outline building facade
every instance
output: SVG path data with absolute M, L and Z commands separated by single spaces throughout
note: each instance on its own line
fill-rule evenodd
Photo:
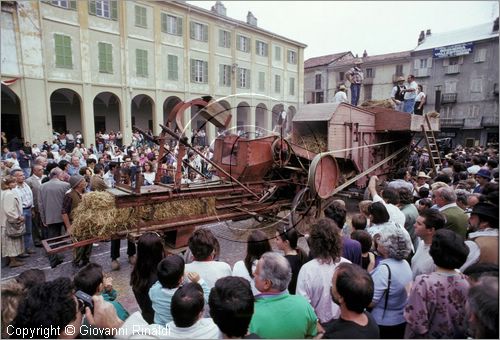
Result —
M 441 137 L 452 137 L 457 144 L 469 146 L 498 143 L 499 111 L 498 103 L 499 63 L 499 49 L 498 18 L 493 22 L 480 25 L 460 30 L 441 33 L 432 33 L 431 30 L 422 31 L 418 40 L 418 45 L 412 52 L 412 71 L 417 78 L 417 83 L 424 85 L 424 91 L 427 95 L 428 111 L 435 107 L 440 113 Z
M 159 134 L 159 123 L 164 123 L 168 113 L 179 102 L 210 95 L 233 114 L 232 126 L 245 125 L 250 133 L 256 128 L 272 129 L 276 113 L 286 107 L 292 116 L 303 101 L 303 53 L 306 45 L 259 28 L 255 17 L 249 12 L 246 22 L 227 17 L 224 5 L 219 1 L 208 11 L 181 1 L 130 1 L 96 0 L 92 1 L 2 1 L 1 18 L 2 130 L 35 143 L 51 139 L 54 131 L 81 131 L 86 144 L 95 142 L 95 132 L 117 130 L 123 132 L 125 144 L 131 141 L 132 125 Z M 184 113 L 184 123 L 187 135 L 205 123 L 197 114 L 198 107 Z M 216 137 L 215 128 L 207 123 L 207 138 Z

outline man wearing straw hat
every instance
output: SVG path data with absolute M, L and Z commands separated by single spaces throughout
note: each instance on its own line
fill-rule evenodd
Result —
M 347 103 L 348 101 L 346 92 L 347 92 L 346 86 L 342 84 L 342 85 L 339 86 L 339 88 L 338 92 L 334 95 L 333 102 L 334 103 L 340 103 L 344 102 Z
M 405 78 L 401 76 L 400 75 L 397 79 L 397 83 L 396 84 L 392 89 L 391 94 L 391 98 L 392 100 L 395 104 L 395 110 L 402 112 L 403 112 L 404 100 L 404 91 L 406 88 L 404 85 Z
M 361 67 L 362 63 L 362 59 L 357 57 L 354 61 L 354 67 L 347 71 L 345 75 L 351 84 L 350 89 L 351 87 L 351 105 L 356 106 L 358 105 L 362 82 L 363 84 L 364 76 Z

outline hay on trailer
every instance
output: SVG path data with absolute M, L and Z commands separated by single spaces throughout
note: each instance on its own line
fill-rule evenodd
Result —
M 361 107 L 370 108 L 378 107 L 394 109 L 396 107 L 395 106 L 394 102 L 390 99 L 386 99 L 382 100 L 368 100 L 362 103 L 361 106 Z
M 439 118 L 440 114 L 438 112 L 434 111 L 430 112 L 425 113 L 425 115 L 429 116 L 431 118 Z
M 145 205 L 133 208 L 116 208 L 114 196 L 107 192 L 90 192 L 82 196 L 82 201 L 72 214 L 73 218 L 72 224 L 73 226 L 72 237 L 77 241 L 98 237 L 108 238 L 119 232 L 126 231 L 136 227 L 140 220 L 147 221 L 157 221 L 186 216 L 205 215 L 211 215 L 215 214 L 215 197 L 205 198 L 193 198 L 167 201 L 159 204 L 155 204 Z
M 306 136 L 302 136 L 297 140 L 297 144 L 305 149 L 315 153 L 318 153 L 327 151 L 327 140 L 326 135 L 315 133 L 314 135 Z
M 104 192 L 90 192 L 82 196 L 82 201 L 72 213 L 73 220 L 72 223 L 72 237 L 76 240 L 83 240 L 98 237 L 109 237 L 117 232 L 126 230 L 137 223 L 138 219 L 134 215 L 134 208 L 116 208 L 114 197 L 110 193 Z

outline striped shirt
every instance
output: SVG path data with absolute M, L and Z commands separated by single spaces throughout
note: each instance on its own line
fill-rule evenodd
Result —
M 22 203 L 23 209 L 27 208 L 31 208 L 33 205 L 33 196 L 31 188 L 24 181 L 23 183 L 20 187 L 19 184 L 17 187 L 13 189 L 13 191 L 20 199 Z
M 349 74 L 352 78 L 351 77 L 351 82 L 355 84 L 360 84 L 363 82 L 364 76 L 363 78 L 363 73 L 361 69 L 357 67 L 354 67 L 347 71 L 345 75 L 348 76 Z M 350 78 L 348 77 L 347 77 L 348 79 Z

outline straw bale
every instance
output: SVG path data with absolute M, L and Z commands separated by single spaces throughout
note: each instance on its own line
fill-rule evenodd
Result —
M 297 142 L 298 145 L 306 149 L 315 153 L 318 153 L 327 151 L 327 139 L 325 135 L 317 134 L 313 134 L 315 135 L 305 136 L 301 136 Z
M 394 109 L 396 107 L 395 106 L 394 102 L 390 99 L 386 99 L 382 100 L 368 100 L 362 103 L 361 106 L 367 108 L 379 107 L 386 108 Z
M 73 228 L 72 233 L 72 237 L 77 241 L 98 237 L 108 238 L 119 232 L 127 231 L 130 229 L 135 228 L 140 221 L 159 221 L 186 216 L 204 215 L 203 214 L 211 215 L 215 214 L 215 197 L 205 198 L 198 198 L 171 200 L 158 204 L 145 205 L 132 208 L 116 208 L 115 203 L 114 196 L 107 192 L 90 192 L 82 196 L 82 201 L 72 214 L 73 219 L 72 224 Z

